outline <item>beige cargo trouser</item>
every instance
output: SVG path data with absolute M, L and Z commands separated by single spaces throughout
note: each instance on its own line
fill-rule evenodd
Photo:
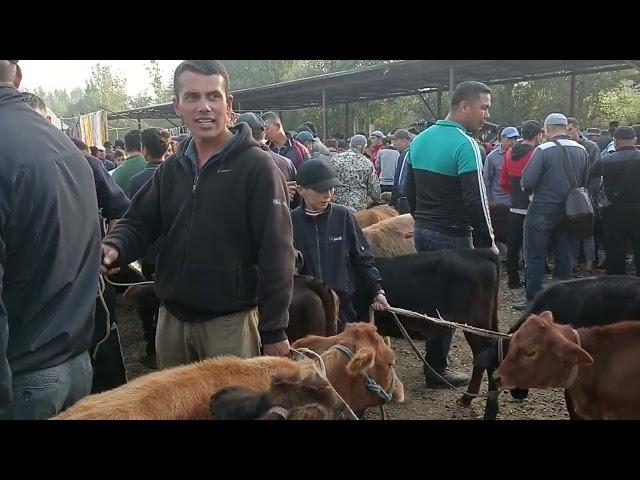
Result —
M 257 308 L 201 322 L 184 322 L 176 318 L 161 305 L 158 316 L 156 339 L 156 349 L 158 368 L 163 369 L 194 362 L 217 356 L 230 355 L 248 358 L 260 355 L 261 343 L 258 328 L 258 312 Z

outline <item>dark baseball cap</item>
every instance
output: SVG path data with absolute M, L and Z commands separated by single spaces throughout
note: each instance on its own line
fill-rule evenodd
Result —
M 325 160 L 315 159 L 305 161 L 297 172 L 296 180 L 299 185 L 313 190 L 319 192 L 324 192 L 332 188 L 341 186 L 342 185 L 333 166 Z
M 295 139 L 300 142 L 302 143 L 307 142 L 313 142 L 314 138 L 313 134 L 309 131 L 302 131 L 296 135 Z
M 255 113 L 251 112 L 246 112 L 239 115 L 236 119 L 236 124 L 240 123 L 244 123 L 248 124 L 251 129 L 253 133 L 259 133 L 265 130 L 265 123 L 263 119 Z
M 526 139 L 531 139 L 542 132 L 542 127 L 540 123 L 534 120 L 528 120 L 523 123 L 521 131 L 522 131 L 522 137 Z
M 402 139 L 410 141 L 412 139 L 411 135 L 409 131 L 405 129 L 397 129 L 394 133 L 390 138 L 394 140 Z
M 614 131 L 613 138 L 617 140 L 633 140 L 636 136 L 635 130 L 631 127 L 627 126 L 620 126 Z

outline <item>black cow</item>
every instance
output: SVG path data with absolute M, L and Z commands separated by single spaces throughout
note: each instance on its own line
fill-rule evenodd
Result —
M 383 287 L 390 305 L 437 317 L 436 309 L 447 320 L 464 323 L 485 329 L 498 330 L 497 317 L 499 278 L 499 258 L 494 254 L 485 250 L 442 250 L 433 252 L 420 253 L 392 258 L 375 258 L 375 264 L 381 274 Z M 399 315 L 400 320 L 412 339 L 425 339 L 439 328 L 423 320 Z M 376 312 L 375 321 L 379 334 L 399 338 L 403 338 L 392 316 L 387 312 Z M 464 333 L 475 357 L 488 347 L 488 338 Z M 368 318 L 369 299 L 362 295 L 359 288 L 353 303 L 360 319 Z M 475 365 L 467 393 L 479 393 L 485 368 Z M 488 370 L 490 392 L 498 392 L 492 377 L 493 368 Z M 497 395 L 489 397 L 487 409 L 497 408 Z M 466 395 L 462 398 L 463 405 L 468 406 L 473 397 Z
M 513 334 L 531 314 L 538 314 L 547 310 L 552 312 L 556 323 L 581 328 L 611 324 L 623 320 L 640 320 L 640 278 L 628 276 L 607 276 L 599 278 L 589 278 L 565 281 L 552 285 L 538 294 L 529 308 L 508 332 Z M 494 371 L 500 363 L 498 344 L 498 340 L 491 340 L 492 346 L 476 358 L 477 365 Z M 570 397 L 565 391 L 565 397 L 570 418 L 577 418 L 573 410 Z M 523 399 L 527 396 L 528 390 L 516 389 L 511 392 L 515 398 Z M 505 339 L 502 343 L 503 359 L 508 350 L 509 341 Z

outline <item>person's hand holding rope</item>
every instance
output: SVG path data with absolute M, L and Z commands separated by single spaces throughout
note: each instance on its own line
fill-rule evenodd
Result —
M 373 302 L 371 306 L 374 310 L 381 311 L 385 310 L 390 307 L 390 306 L 386 298 L 385 294 L 386 293 L 382 290 L 381 289 L 375 297 Z
M 121 267 L 113 267 L 118 258 L 118 251 L 114 248 L 108 245 L 102 244 L 102 263 L 100 269 L 101 273 L 108 276 L 119 272 Z

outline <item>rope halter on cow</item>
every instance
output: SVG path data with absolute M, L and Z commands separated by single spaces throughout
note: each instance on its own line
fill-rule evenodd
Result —
M 574 364 L 576 365 L 573 365 L 569 376 L 566 384 L 564 388 L 567 389 L 571 387 L 575 381 L 577 377 L 579 369 L 579 364 Z M 571 329 L 574 334 L 575 334 L 578 347 L 581 347 L 581 342 L 579 334 L 577 330 L 573 329 Z
M 386 403 L 391 402 L 398 380 L 394 367 L 391 367 L 392 379 L 390 387 L 388 391 L 385 391 L 383 387 L 378 384 L 377 382 L 364 372 L 362 374 L 366 388 L 381 398 Z M 353 352 L 347 347 L 341 344 L 337 344 L 331 347 L 343 353 L 350 359 L 354 356 Z

